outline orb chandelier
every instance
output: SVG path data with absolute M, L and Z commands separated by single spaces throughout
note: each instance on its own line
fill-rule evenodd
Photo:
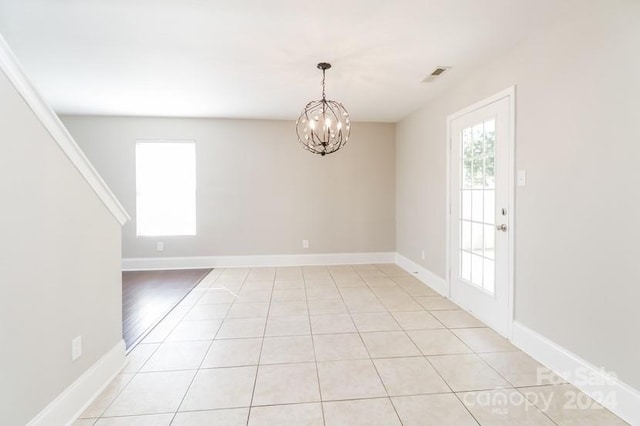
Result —
M 351 126 L 349 114 L 345 108 L 341 103 L 331 100 L 327 100 L 325 94 L 325 74 L 326 70 L 331 68 L 331 63 L 318 63 L 317 68 L 322 70 L 322 99 L 309 102 L 306 106 L 296 122 L 296 129 L 298 140 L 306 150 L 322 156 L 335 152 L 341 148 L 348 142 Z

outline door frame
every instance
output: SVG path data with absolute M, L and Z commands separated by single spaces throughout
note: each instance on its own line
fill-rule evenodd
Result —
M 509 202 L 507 207 L 509 211 L 507 225 L 509 230 L 508 235 L 507 278 L 508 302 L 506 338 L 511 338 L 515 312 L 514 307 L 515 273 L 515 154 L 515 119 L 516 113 L 515 106 L 516 86 L 514 85 L 452 114 L 447 117 L 446 142 L 446 176 L 447 180 L 446 187 L 446 278 L 447 297 L 451 298 L 451 239 L 451 195 L 452 191 L 451 184 L 451 160 L 452 140 L 451 127 L 454 120 L 467 114 L 504 98 L 509 98 L 509 133 L 507 142 L 508 162 L 507 178 L 508 182 L 508 194 Z

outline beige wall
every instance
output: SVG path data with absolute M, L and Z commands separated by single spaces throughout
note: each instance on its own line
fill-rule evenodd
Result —
M 353 125 L 351 141 L 341 151 L 325 157 L 312 154 L 304 150 L 296 140 L 294 122 L 285 121 L 64 116 L 64 123 L 131 216 L 135 216 L 135 186 L 134 147 L 137 139 L 196 139 L 197 167 L 197 237 L 136 238 L 135 218 L 123 227 L 123 256 L 127 258 L 167 256 L 257 255 L 395 251 L 394 207 L 395 167 L 395 126 L 391 124 L 357 123 Z M 162 254 L 155 251 L 156 241 L 165 241 L 165 250 Z M 310 240 L 310 249 L 301 248 L 303 239 Z
M 0 301 L 0 401 L 1 424 L 25 425 L 101 357 L 121 341 L 120 226 L 43 127 L 4 74 L 0 71 L 0 193 L 2 197 L 0 212 L 0 271 L 2 294 Z M 83 340 L 83 354 L 76 362 L 71 362 L 71 340 L 80 334 Z
M 516 258 L 515 307 L 517 320 L 594 364 L 615 372 L 629 384 L 640 390 L 640 345 L 636 336 L 640 335 L 637 302 L 640 298 L 640 221 L 640 199 L 637 187 L 640 181 L 638 126 L 640 122 L 640 3 L 632 0 L 616 0 L 599 3 L 601 8 L 576 11 L 575 19 L 531 37 L 506 56 L 477 71 L 460 85 L 397 124 L 397 251 L 440 276 L 445 277 L 446 116 L 512 85 L 517 85 L 516 167 L 528 171 L 528 184 L 516 191 Z M 420 252 L 424 247 L 427 257 L 421 261 Z

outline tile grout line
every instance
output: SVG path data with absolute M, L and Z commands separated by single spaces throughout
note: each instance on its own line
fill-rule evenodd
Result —
M 309 301 L 307 291 L 307 285 L 306 280 L 304 277 L 304 270 L 302 267 L 303 281 L 303 287 L 305 295 L 305 301 L 307 308 L 307 315 L 309 323 L 309 329 L 312 345 L 314 356 L 314 360 L 320 400 L 320 408 L 322 415 L 322 423 L 326 426 L 326 419 L 324 411 L 324 407 L 319 375 L 319 371 L 316 351 L 315 348 L 315 341 L 311 323 L 311 315 L 309 307 Z
M 397 320 L 391 311 L 387 308 L 388 313 L 398 325 L 400 329 L 405 335 L 414 345 L 418 351 L 422 354 L 422 358 L 426 358 L 423 352 L 413 340 L 401 324 Z M 410 294 L 390 277 L 387 277 L 393 282 L 416 303 L 424 309 L 424 312 L 428 312 L 432 316 L 424 306 L 414 299 L 412 295 Z M 448 388 L 453 392 L 453 390 L 446 381 L 439 373 L 431 364 L 427 358 L 427 362 L 431 365 L 433 369 L 438 375 Z M 396 406 L 393 402 L 393 400 L 390 395 L 389 399 L 392 405 L 402 424 L 402 419 L 399 414 Z M 380 298 L 376 293 L 372 291 L 375 297 L 386 307 Z M 377 367 L 374 361 L 374 366 L 377 371 Z M 434 319 L 439 322 L 437 318 Z M 368 285 L 365 280 L 366 285 Z M 418 312 L 420 311 L 415 311 Z M 381 380 L 382 382 L 382 377 Z M 384 381 L 383 384 L 384 386 Z
M 103 417 L 106 412 L 120 395 L 124 390 L 131 382 L 135 377 L 137 373 L 119 373 L 118 376 L 122 375 L 123 374 L 132 374 L 132 376 L 122 388 L 116 394 L 112 399 L 110 403 L 102 410 L 99 416 L 95 418 L 95 422 L 96 422 Z M 112 383 L 114 381 L 110 382 L 108 386 Z M 96 399 L 100 397 L 100 394 Z M 79 417 L 80 420 L 83 417 Z M 88 409 L 90 406 L 86 408 Z
M 160 326 L 162 322 L 172 314 L 186 298 L 186 297 L 177 305 L 157 324 L 147 334 L 144 339 L 141 340 L 139 344 L 152 344 L 156 343 L 160 345 L 166 342 L 167 338 L 171 335 L 176 328 L 184 319 L 188 314 L 196 305 L 209 289 L 201 288 L 205 291 L 203 293 L 194 304 L 190 306 L 181 318 L 177 321 L 166 335 L 161 341 L 157 342 L 146 342 L 144 341 L 156 328 Z M 207 280 L 209 276 L 213 274 L 214 270 L 212 270 L 208 275 L 203 278 L 199 284 L 190 292 L 190 294 L 195 290 L 197 290 L 200 285 Z M 145 367 L 143 365 L 141 368 Z M 217 277 L 213 280 L 217 279 Z
M 212 346 L 214 342 L 216 337 L 220 331 L 224 323 L 224 319 L 223 319 L 211 340 L 206 352 L 205 353 L 188 386 L 178 405 L 170 422 L 169 425 L 170 426 L 174 423 L 175 419 L 180 411 L 180 407 L 181 407 L 193 384 L 195 380 L 202 368 L 204 361 Z M 222 273 L 214 280 L 214 282 L 218 280 Z M 203 294 L 201 298 L 205 295 Z
M 462 355 L 476 355 L 473 353 L 464 352 L 466 353 L 453 353 L 447 354 L 425 355 L 422 353 L 415 355 L 404 355 L 380 356 L 373 358 L 353 358 L 349 360 L 382 359 L 380 360 L 411 358 L 422 358 L 426 357 L 433 358 Z M 194 371 L 194 368 L 176 368 L 172 369 L 162 369 L 142 372 L 139 374 L 146 374 L 168 372 Z M 238 364 L 238 365 L 203 367 L 197 368 L 200 370 L 225 369 L 240 367 L 257 366 L 257 364 Z M 515 386 L 505 379 L 511 385 L 507 388 L 523 389 L 526 388 L 565 385 L 570 383 L 552 383 L 537 385 Z M 277 365 L 300 364 L 308 364 L 314 361 L 283 361 L 281 362 L 273 362 L 260 365 Z M 239 338 L 215 339 L 217 342 L 260 339 L 259 337 L 243 337 Z M 353 335 L 360 333 L 356 330 L 355 332 L 320 334 L 313 335 L 316 336 Z M 265 337 L 277 339 L 279 338 L 300 337 L 310 337 L 310 334 L 302 335 L 289 335 Z M 207 340 L 187 341 L 171 342 L 174 343 L 211 342 L 208 338 Z M 372 331 L 370 332 L 363 332 L 363 334 L 388 333 L 390 331 Z M 481 354 L 502 354 L 508 352 L 487 352 Z M 325 362 L 340 361 L 339 358 L 334 360 L 323 360 L 318 362 Z M 430 331 L 430 329 L 421 329 L 415 331 Z M 394 330 L 391 332 L 400 332 L 403 330 Z M 246 318 L 249 319 L 262 319 L 260 318 Z M 123 373 L 133 375 L 135 373 Z M 478 390 L 488 390 L 486 389 L 475 389 Z
M 184 395 L 182 400 L 178 408 L 179 410 L 179 407 L 182 403 L 192 384 L 198 371 L 202 370 L 202 365 L 206 356 L 206 355 L 209 351 L 218 332 L 219 332 L 223 322 L 224 322 L 224 318 L 216 331 L 216 334 L 210 344 L 206 352 L 204 357 L 194 375 L 194 379 L 192 379 L 192 381 Z M 189 309 L 185 313 L 182 317 L 183 318 L 179 320 L 174 327 L 174 329 L 181 323 L 188 314 L 198 303 L 200 299 L 202 299 L 206 293 L 203 292 L 198 299 L 198 300 L 191 304 Z M 159 349 L 162 344 L 166 343 L 166 338 L 165 338 L 152 353 L 137 371 L 138 372 L 134 373 L 134 377 L 138 374 L 140 374 L 140 371 L 148 362 Z M 200 282 L 202 283 L 203 284 L 205 284 L 207 280 L 208 276 Z M 235 300 L 234 300 L 230 306 L 232 306 L 239 301 Z M 221 275 L 218 275 L 215 280 L 211 283 L 211 287 L 217 279 L 217 278 Z M 179 371 L 192 371 L 190 370 L 176 370 Z M 249 273 L 245 278 L 245 284 L 246 282 L 246 278 L 247 280 Z M 123 391 L 126 386 L 125 386 L 118 394 Z M 177 412 L 177 410 L 174 414 L 174 419 Z M 264 340 L 264 331 L 263 333 L 263 342 Z M 308 300 L 307 302 L 307 310 L 308 308 Z M 265 328 L 266 326 L 266 318 L 265 320 Z M 114 399 L 114 402 L 116 398 L 117 400 L 117 395 Z M 305 288 L 305 295 L 306 293 L 306 285 Z M 200 286 L 200 284 L 199 282 L 199 284 L 196 288 Z M 273 283 L 272 285 L 272 292 L 273 290 Z M 315 349 L 314 351 L 314 358 L 315 356 Z M 254 389 L 255 387 L 255 380 L 254 382 Z M 309 316 L 309 312 L 307 311 L 308 316 Z M 317 362 L 316 364 L 316 369 L 317 367 Z M 164 371 L 168 371 L 166 370 L 161 370 Z M 212 271 L 210 274 L 214 272 Z M 202 290 L 200 289 L 198 288 L 198 290 Z M 205 291 L 208 289 L 204 289 Z M 169 332 L 170 336 L 171 332 Z M 241 287 L 243 286 L 242 284 Z M 226 315 L 225 318 L 226 320 Z M 172 421 L 173 423 L 173 418 Z
M 478 425 L 481 425 L 481 423 L 471 411 L 464 403 L 461 399 L 459 395 L 454 391 L 453 390 L 449 384 L 431 362 L 427 357 L 425 357 L 434 370 L 441 378 L 450 389 L 451 389 L 454 396 L 459 402 L 462 406 Z
M 184 315 L 174 326 L 164 339 L 160 342 L 146 343 L 140 342 L 141 345 L 154 344 L 158 345 L 154 351 L 149 356 L 135 372 L 129 373 L 123 373 L 121 372 L 117 375 L 126 374 L 132 374 L 133 377 L 129 380 L 123 388 L 118 391 L 107 406 L 96 419 L 96 424 L 100 419 L 105 418 L 104 415 L 122 393 L 139 374 L 145 374 L 140 371 L 155 354 L 165 342 L 167 338 L 171 333 L 184 318 Z M 152 329 L 149 333 L 159 326 L 162 321 L 168 317 L 171 313 L 176 308 L 186 299 L 187 295 L 157 324 Z M 213 270 L 203 278 L 200 281 L 190 292 L 190 294 L 206 281 L 209 276 L 213 274 L 214 270 Z
M 475 390 L 469 392 L 483 392 L 497 390 L 512 389 L 515 391 L 520 393 L 518 389 L 511 382 L 488 363 L 481 355 L 481 353 L 468 346 L 458 335 L 454 330 L 461 329 L 487 328 L 485 327 L 466 327 L 460 328 L 458 327 L 454 328 L 447 326 L 443 323 L 441 324 L 449 331 L 466 347 L 475 355 L 501 378 L 512 387 L 510 388 L 489 389 L 483 390 Z M 478 424 L 480 424 L 479 421 L 462 401 L 459 396 L 458 393 L 453 391 L 449 384 L 431 362 L 428 356 L 423 353 L 424 357 L 436 373 L 440 376 L 443 381 L 452 391 L 456 397 Z M 416 301 L 415 296 L 403 289 L 410 297 L 419 304 L 432 316 L 439 322 L 442 322 L 417 300 Z M 557 424 L 547 414 L 539 410 L 544 415 L 555 424 Z M 456 310 L 454 309 L 443 309 L 436 311 Z M 410 335 L 405 332 L 409 338 L 413 341 Z M 502 351 L 498 352 L 488 352 L 491 353 L 502 353 Z M 445 297 L 446 301 L 451 299 Z
M 270 292 L 267 312 L 262 330 L 260 349 L 256 368 L 256 372 L 250 401 L 249 408 L 247 416 L 246 425 L 248 426 L 251 418 L 253 405 L 253 401 L 255 396 L 255 389 L 256 391 L 258 377 L 260 370 L 262 354 L 264 347 L 264 343 L 267 325 L 273 297 L 273 292 L 275 284 L 275 279 L 277 272 L 277 268 L 274 271 L 273 277 L 271 280 L 271 290 Z M 243 288 L 247 281 L 245 280 Z M 250 273 L 246 276 L 248 277 Z
M 363 338 L 363 332 L 357 326 L 353 316 L 357 314 L 385 314 L 391 316 L 395 324 L 399 325 L 399 330 L 390 331 L 402 331 L 422 355 L 408 356 L 392 356 L 376 358 L 375 359 L 413 358 L 424 358 L 436 373 L 447 386 L 450 392 L 422 393 L 407 395 L 399 395 L 395 397 L 447 394 L 452 393 L 476 422 L 480 423 L 462 400 L 460 394 L 469 392 L 514 391 L 525 397 L 521 390 L 529 387 L 546 386 L 553 386 L 553 384 L 517 387 L 481 356 L 485 354 L 521 352 L 517 348 L 513 351 L 503 351 L 479 352 L 467 345 L 457 334 L 455 330 L 464 329 L 489 328 L 485 326 L 479 327 L 450 327 L 442 324 L 444 328 L 453 334 L 464 346 L 469 348 L 472 354 L 481 359 L 484 365 L 505 381 L 509 386 L 501 388 L 489 388 L 455 392 L 444 378 L 431 362 L 430 358 L 420 349 L 414 340 L 409 334 L 409 330 L 404 328 L 392 312 L 382 300 L 384 296 L 384 289 L 378 294 L 374 289 L 396 288 L 400 290 L 421 307 L 421 311 L 396 311 L 401 312 L 425 312 L 431 315 L 435 321 L 440 322 L 426 307 L 416 300 L 416 296 L 411 294 L 377 265 L 372 265 L 382 274 L 382 278 L 387 278 L 394 282 L 395 286 L 371 286 L 366 278 L 379 278 L 375 276 L 369 277 L 362 276 L 360 272 L 355 269 L 354 265 L 344 265 L 350 267 L 363 285 L 352 287 L 348 286 L 343 288 L 360 288 L 365 289 L 381 304 L 385 311 L 358 312 L 351 312 L 345 300 L 342 290 L 335 279 L 334 273 L 329 265 L 324 267 L 328 269 L 329 278 L 335 287 L 340 298 L 323 299 L 322 297 L 313 300 L 338 300 L 343 304 L 359 338 L 368 355 L 368 358 L 359 358 L 355 360 L 368 359 L 373 365 L 379 379 L 386 393 L 386 397 L 380 397 L 390 401 L 398 418 L 402 422 L 397 409 L 375 363 Z M 132 381 L 137 377 L 144 374 L 152 373 L 182 371 L 195 371 L 191 369 L 162 370 L 141 372 L 163 345 L 168 344 L 167 339 L 179 324 L 190 321 L 184 318 L 197 306 L 199 302 L 215 284 L 222 274 L 218 274 L 210 284 L 206 279 L 215 272 L 215 268 L 193 289 L 202 291 L 196 301 L 189 305 L 185 312 L 173 327 L 161 341 L 145 344 L 157 344 L 157 346 L 141 364 L 137 370 L 131 373 L 119 373 L 132 375 L 131 379 L 112 397 L 111 401 L 97 418 L 80 418 L 91 420 L 95 423 L 102 419 L 105 413 L 114 403 L 126 388 L 130 386 Z M 173 414 L 170 424 L 174 422 L 187 395 L 200 371 L 209 369 L 222 368 L 233 368 L 238 366 L 202 368 L 204 361 L 212 346 L 215 341 L 247 339 L 249 337 L 232 337 L 224 339 L 216 339 L 226 319 L 238 319 L 263 318 L 259 316 L 254 316 L 235 318 L 227 317 L 233 305 L 244 303 L 237 296 L 230 305 L 225 315 L 222 319 L 212 339 L 175 341 L 170 343 L 181 343 L 210 341 L 208 347 L 190 383 L 175 412 L 160 413 L 130 414 L 109 417 L 120 417 L 143 416 L 163 414 Z M 307 280 L 303 275 L 302 280 L 310 334 L 275 336 L 273 337 L 288 337 L 309 336 L 311 339 L 319 391 L 321 410 L 323 417 L 323 423 L 326 424 L 324 409 L 324 402 L 334 402 L 354 400 L 371 400 L 379 397 L 367 397 L 332 400 L 324 401 L 320 384 L 318 362 L 315 346 L 315 335 L 330 335 L 355 334 L 351 332 L 315 334 L 311 326 L 311 315 L 309 295 L 307 285 Z M 251 417 L 251 412 L 257 384 L 257 378 L 261 363 L 268 321 L 274 299 L 275 283 L 277 276 L 277 268 L 271 280 L 271 288 L 266 317 L 262 329 L 262 337 L 250 403 L 248 407 L 236 407 L 195 410 L 188 410 L 184 412 L 225 410 L 235 408 L 248 408 L 247 419 L 247 425 Z M 253 268 L 248 268 L 240 285 L 236 291 L 240 292 L 247 283 Z M 287 403 L 258 405 L 262 407 L 288 405 L 308 404 L 310 402 Z M 309 362 L 280 362 L 266 365 L 281 365 L 307 363 Z M 547 413 L 536 407 L 551 423 L 557 424 Z M 455 355 L 463 354 L 440 354 L 431 357 Z M 284 300 L 281 302 L 296 302 L 299 300 Z M 370 332 L 388 332 L 387 330 L 375 330 Z M 460 309 L 447 309 L 444 311 L 456 311 Z M 292 315 L 285 315 L 280 318 L 292 317 Z M 309 279 L 310 281 L 323 279 L 317 278 Z M 425 328 L 415 330 L 433 330 Z M 263 282 L 268 280 L 256 280 Z
M 490 364 L 482 357 L 480 353 L 474 351 L 474 354 L 486 365 L 491 369 L 507 383 L 512 387 L 508 388 L 491 389 L 494 390 L 498 390 L 513 389 L 514 391 L 519 393 L 522 397 L 526 399 L 526 396 L 510 381 L 495 368 Z M 534 405 L 539 412 L 550 420 L 553 424 L 558 425 L 549 415 L 534 404 Z M 508 353 L 506 352 L 487 352 L 490 353 Z
M 402 419 L 399 414 L 392 400 L 388 390 L 382 378 L 378 369 L 364 340 L 361 333 L 354 320 L 351 312 L 348 307 L 346 307 L 352 322 L 369 357 L 369 361 L 373 366 L 377 376 L 386 394 L 386 399 L 388 400 L 392 407 L 401 426 L 403 424 Z M 354 269 L 356 273 L 365 283 L 368 288 L 368 285 L 358 271 Z M 377 295 L 373 295 L 377 298 Z M 383 305 L 386 308 L 387 307 Z
M 421 354 L 423 354 L 423 358 L 427 361 L 432 368 L 445 384 L 451 391 L 456 397 L 467 411 L 478 424 L 479 426 L 480 424 L 480 423 L 470 411 L 462 402 L 455 392 L 453 390 L 449 384 L 445 379 L 430 361 L 427 356 L 425 356 L 423 352 L 413 340 L 402 326 L 400 326 L 401 329 L 404 333 L 407 338 L 411 341 Z M 407 294 L 417 303 L 423 308 L 425 312 L 428 312 L 428 310 L 413 298 L 406 290 L 402 289 L 402 291 L 403 291 Z M 398 415 L 397 409 L 393 403 L 393 400 L 390 398 L 392 405 L 396 411 L 396 413 L 400 419 L 399 413 Z M 372 292 L 377 299 L 382 303 L 379 296 L 374 292 L 372 290 Z M 391 316 L 395 319 L 390 311 L 387 308 L 387 310 Z M 399 322 L 398 325 L 400 325 Z M 463 342 L 462 342 L 463 344 L 465 343 Z M 470 350 L 472 349 L 470 348 L 469 348 Z M 374 365 L 375 367 L 375 362 Z M 383 384 L 384 386 L 384 381 Z
M 447 381 L 433 364 L 427 355 L 426 356 L 422 350 L 418 348 L 423 355 L 424 359 L 428 362 L 431 367 L 451 391 L 456 398 L 478 425 L 482 425 L 476 417 L 470 410 L 463 402 Z M 466 347 L 470 350 L 475 353 L 472 348 L 469 348 L 467 344 L 460 339 L 448 326 L 441 321 L 426 308 L 420 302 L 416 300 L 414 296 L 407 292 L 406 290 L 402 289 L 406 293 L 417 303 L 424 308 L 425 312 L 427 312 L 433 317 L 440 323 L 452 334 Z M 410 340 L 417 346 L 418 346 L 405 329 L 405 333 Z
M 548 413 L 544 411 L 539 407 L 536 404 L 532 403 L 533 406 L 543 415 L 551 421 L 554 425 L 558 426 L 558 424 Z M 521 392 L 519 388 L 514 388 L 514 390 L 520 394 L 524 399 L 525 400 L 529 401 L 526 396 Z
M 132 373 L 133 376 L 122 389 L 118 392 L 107 406 L 101 413 L 96 422 L 103 417 L 106 412 L 113 404 L 116 400 L 129 385 L 138 374 L 142 374 L 141 371 L 148 362 L 166 341 L 167 337 L 172 333 L 180 322 L 182 322 L 187 313 L 172 327 L 172 329 L 160 343 L 145 343 L 148 344 L 157 344 L 157 347 L 145 361 L 136 372 Z M 213 274 L 215 269 L 212 269 L 206 276 L 202 278 L 198 284 L 194 287 L 190 293 L 186 296 L 157 324 L 151 329 L 147 335 L 151 333 L 155 328 L 159 326 L 161 322 L 169 316 L 173 310 L 179 306 L 186 298 L 188 296 L 201 285 L 206 282 L 209 277 Z M 142 339 L 139 344 L 145 344 Z M 195 304 L 194 304 L 187 312 L 191 310 Z M 198 299 L 202 298 L 203 294 Z

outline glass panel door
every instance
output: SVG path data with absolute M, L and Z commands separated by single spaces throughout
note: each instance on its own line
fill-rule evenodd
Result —
M 460 145 L 460 159 L 459 200 L 460 204 L 459 215 L 459 274 L 460 278 L 492 294 L 495 290 L 495 183 L 495 117 L 468 126 L 462 129 L 458 138 Z
M 449 272 L 450 294 L 452 300 L 503 335 L 508 335 L 512 318 L 510 300 L 512 268 L 510 214 L 513 173 L 510 166 L 513 141 L 511 125 L 511 91 L 449 118 L 450 151 L 449 214 Z

